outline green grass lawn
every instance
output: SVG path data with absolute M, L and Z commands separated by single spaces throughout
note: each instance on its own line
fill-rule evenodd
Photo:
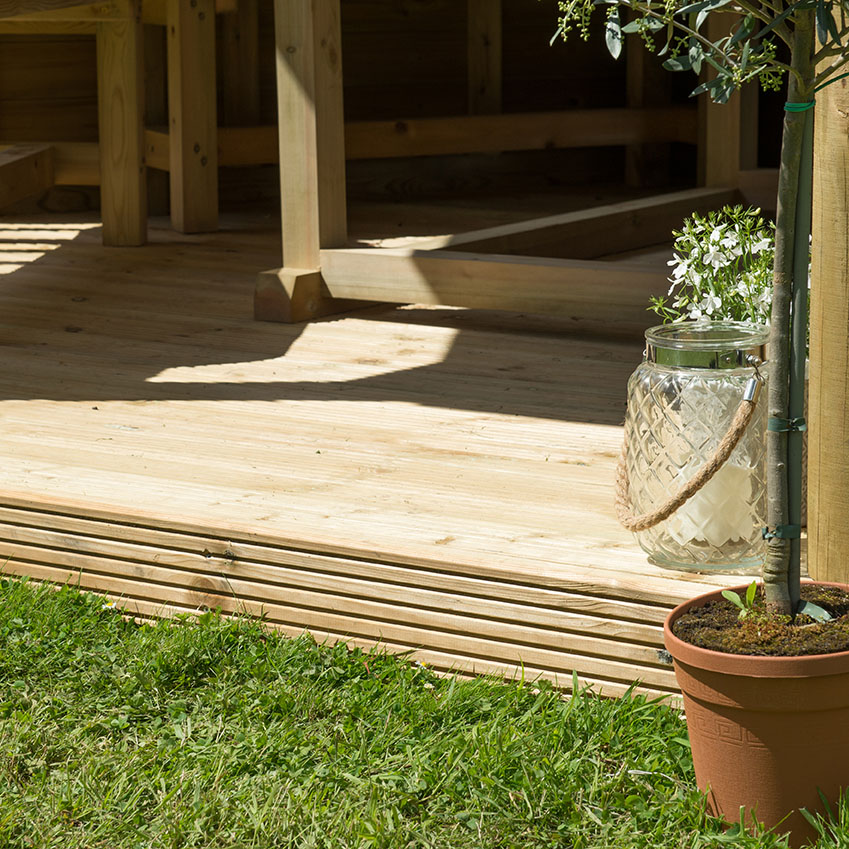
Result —
M 567 700 L 546 684 L 443 678 L 409 661 L 381 654 L 318 645 L 307 636 L 289 640 L 250 622 L 221 619 L 213 614 L 143 626 L 127 621 L 100 598 L 68 588 L 57 590 L 6 578 L 0 581 L 0 847 L 81 847 L 175 847 L 457 847 L 643 847 L 784 846 L 779 838 L 724 832 L 706 813 L 694 783 L 685 726 L 677 711 L 640 697 L 606 701 L 586 693 Z M 846 846 L 847 831 L 822 846 Z

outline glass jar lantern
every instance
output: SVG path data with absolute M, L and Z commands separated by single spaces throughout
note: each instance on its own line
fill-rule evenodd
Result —
M 655 326 L 646 331 L 646 355 L 629 380 L 625 434 L 626 448 L 625 465 L 629 483 L 630 505 L 634 515 L 647 514 L 680 490 L 714 454 L 727 431 L 762 356 L 769 332 L 764 326 L 737 322 L 687 322 Z M 766 497 L 765 434 L 767 415 L 766 392 L 762 392 L 752 418 L 729 458 L 708 482 L 664 520 L 650 528 L 634 532 L 638 542 L 654 564 L 669 568 L 700 571 L 744 571 L 761 568 L 766 548 L 760 532 L 765 523 Z M 760 365 L 757 372 L 765 377 L 765 367 Z

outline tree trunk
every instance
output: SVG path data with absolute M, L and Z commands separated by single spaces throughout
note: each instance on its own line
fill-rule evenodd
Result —
M 770 365 L 768 412 L 770 418 L 787 419 L 789 406 L 790 338 L 790 312 L 796 224 L 795 220 L 805 115 L 797 112 L 785 112 L 777 203 L 774 280 L 770 338 Z M 767 524 L 771 532 L 788 525 L 787 432 L 767 431 L 768 502 L 767 507 Z M 796 72 L 788 76 L 788 102 L 806 102 L 812 100 L 814 73 L 812 59 L 814 43 L 814 11 L 799 11 L 797 15 L 791 64 Z M 764 570 L 764 581 L 767 604 L 771 612 L 792 614 L 791 598 L 794 594 L 789 585 L 790 540 L 773 536 L 769 539 Z
M 814 195 L 811 312 L 809 431 L 809 510 L 808 514 L 809 574 L 817 580 L 849 583 L 849 418 L 846 414 L 849 403 L 849 294 L 846 283 L 849 260 L 849 98 L 849 80 L 839 80 L 818 94 L 815 145 Z

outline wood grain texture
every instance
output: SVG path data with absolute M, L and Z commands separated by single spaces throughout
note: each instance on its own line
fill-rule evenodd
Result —
M 739 91 L 732 94 L 726 104 L 715 104 L 706 94 L 698 97 L 699 121 L 698 154 L 699 185 L 707 186 L 736 186 L 741 165 L 741 98 Z M 730 16 L 725 15 L 719 16 L 709 16 L 705 24 L 705 33 L 708 38 L 715 40 L 728 35 L 733 29 Z M 706 68 L 703 72 L 703 79 L 710 79 L 716 75 L 712 68 Z
M 208 607 L 262 614 L 280 630 L 408 651 L 442 669 L 547 677 L 569 687 L 572 670 L 606 694 L 620 694 L 636 679 L 650 692 L 673 692 L 672 672 L 658 660 L 662 620 L 673 604 L 724 581 L 720 578 L 678 575 L 653 568 L 612 516 L 612 477 L 620 442 L 625 380 L 641 356 L 639 343 L 571 335 L 569 319 L 441 308 L 380 306 L 305 326 L 253 322 L 252 287 L 244 268 L 268 268 L 277 256 L 279 232 L 270 220 L 227 217 L 219 233 L 187 236 L 154 218 L 146 247 L 103 251 L 96 220 L 5 220 L 0 227 L 0 346 L 0 465 L 0 558 L 6 572 L 46 580 L 80 582 L 146 617 Z
M 809 572 L 817 580 L 849 582 L 849 477 L 848 473 L 849 421 L 846 414 L 849 398 L 849 296 L 846 285 L 849 245 L 847 218 L 849 214 L 849 150 L 846 139 L 849 128 L 849 88 L 843 79 L 818 93 L 815 146 L 810 338 L 810 376 L 808 406 L 808 496 Z
M 332 296 L 336 298 L 358 298 L 396 303 L 438 304 L 481 309 L 518 310 L 569 318 L 574 329 L 597 331 L 606 328 L 608 333 L 640 338 L 645 328 L 645 305 L 651 295 L 661 294 L 668 286 L 665 276 L 643 268 L 599 262 L 452 251 L 402 249 L 343 249 L 322 251 L 322 275 Z
M 146 175 L 143 150 L 144 86 L 143 55 L 143 36 L 138 0 L 126 4 L 128 16 L 124 21 L 98 22 L 97 45 L 100 181 L 104 244 L 117 246 L 140 245 L 146 241 L 147 223 Z
M 7 206 L 25 198 L 42 193 L 54 185 L 54 150 L 48 145 L 16 145 L 0 151 L 0 208 Z
M 345 128 L 345 148 L 348 159 L 358 159 L 476 153 L 537 149 L 626 145 L 665 141 L 696 142 L 696 111 L 688 107 L 670 107 L 665 109 L 600 109 L 494 115 L 477 115 L 385 121 L 360 121 L 348 123 Z
M 168 0 L 167 11 L 168 96 L 169 114 L 171 219 L 175 229 L 185 233 L 216 231 L 218 224 L 218 179 L 215 8 L 214 0 Z

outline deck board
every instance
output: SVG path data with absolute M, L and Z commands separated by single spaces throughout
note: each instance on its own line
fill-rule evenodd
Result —
M 153 222 L 150 245 L 142 248 L 103 249 L 97 227 L 87 220 L 0 221 L 0 469 L 0 555 L 6 571 L 80 584 L 111 595 L 142 615 L 209 607 L 262 613 L 280 629 L 415 652 L 439 668 L 544 675 L 568 685 L 573 670 L 604 693 L 620 693 L 634 680 L 652 692 L 674 692 L 672 673 L 658 658 L 663 617 L 670 606 L 724 579 L 667 572 L 654 568 L 612 515 L 612 479 L 621 441 L 626 379 L 640 357 L 640 343 L 574 336 L 564 319 L 443 308 L 373 307 L 306 325 L 276 325 L 251 321 L 254 273 L 276 264 L 279 245 L 274 221 L 233 217 L 220 233 L 186 237 Z

